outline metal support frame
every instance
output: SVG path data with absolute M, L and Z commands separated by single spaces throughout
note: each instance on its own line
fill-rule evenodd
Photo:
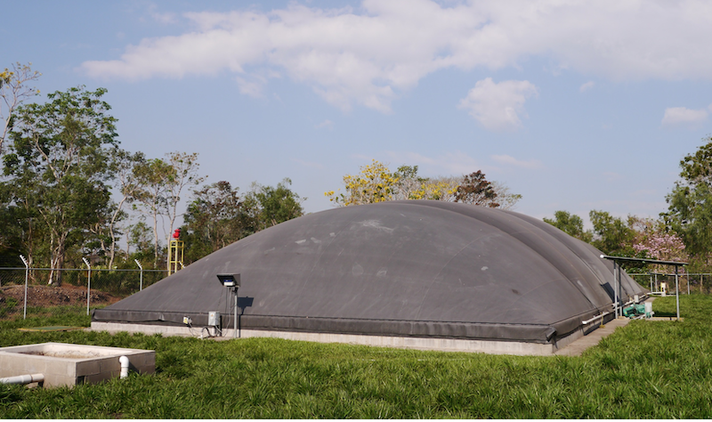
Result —
M 613 260 L 614 271 L 614 308 L 616 312 L 616 318 L 623 315 L 622 314 L 621 298 L 622 288 L 620 281 L 620 266 L 619 262 L 636 262 L 646 264 L 670 265 L 675 267 L 676 296 L 677 320 L 680 320 L 679 297 L 679 277 L 678 275 L 679 267 L 687 265 L 687 262 L 666 261 L 636 258 L 600 255 L 601 259 Z
M 184 242 L 180 240 L 176 239 L 171 239 L 169 247 L 169 276 L 184 268 L 183 258 L 184 254 Z
M 233 290 L 234 296 L 235 297 L 234 304 L 234 329 L 233 338 L 237 338 L 238 336 L 238 292 L 239 286 L 236 285 Z

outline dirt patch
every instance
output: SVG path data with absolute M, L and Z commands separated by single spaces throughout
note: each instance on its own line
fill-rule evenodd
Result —
M 61 286 L 29 286 L 27 296 L 28 307 L 41 307 L 79 305 L 86 304 L 87 298 L 87 291 L 85 287 L 66 285 Z M 18 312 L 22 312 L 24 297 L 24 285 L 0 286 L 0 308 L 5 308 L 9 302 L 15 301 L 16 305 L 8 314 L 12 314 Z M 90 305 L 111 304 L 120 300 L 121 298 L 102 291 L 91 290 Z

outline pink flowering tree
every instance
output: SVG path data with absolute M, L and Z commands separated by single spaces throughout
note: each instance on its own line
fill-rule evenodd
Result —
M 678 261 L 687 262 L 689 258 L 682 240 L 675 234 L 671 232 L 666 232 L 664 224 L 651 220 L 639 221 L 642 230 L 638 231 L 633 248 L 638 253 L 645 253 L 645 256 L 654 259 L 666 261 Z M 665 266 L 656 265 L 652 267 L 655 271 L 666 272 L 672 268 Z

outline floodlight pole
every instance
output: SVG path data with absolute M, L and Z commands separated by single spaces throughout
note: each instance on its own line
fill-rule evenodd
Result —
M 25 286 L 24 293 L 24 304 L 23 315 L 23 319 L 26 319 L 27 307 L 27 300 L 28 286 L 29 264 L 25 257 L 23 255 L 19 255 L 24 264 L 26 268 Z
M 135 263 L 137 264 L 140 269 L 140 291 L 142 290 L 143 278 L 143 270 L 142 266 L 138 260 L 136 259 L 134 259 Z
M 237 338 L 238 326 L 238 291 L 239 287 L 235 285 L 233 292 L 235 297 L 234 306 L 234 329 L 233 338 Z
M 87 302 L 87 315 L 89 315 L 90 303 L 90 298 L 91 268 L 90 264 L 86 258 L 82 257 L 83 262 L 87 265 L 88 269 L 88 273 Z

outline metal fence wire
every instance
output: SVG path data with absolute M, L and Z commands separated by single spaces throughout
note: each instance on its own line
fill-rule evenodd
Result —
M 52 284 L 67 284 L 75 286 L 87 286 L 89 274 L 91 275 L 91 288 L 115 294 L 125 295 L 134 293 L 159 281 L 168 275 L 167 270 L 127 269 L 91 269 L 91 273 L 86 269 L 71 269 L 25 268 L 0 268 L 0 286 L 19 285 L 24 285 L 26 276 L 30 285 L 47 285 L 52 278 Z
M 681 294 L 710 294 L 712 287 L 712 273 L 686 273 L 678 275 L 679 289 Z M 653 292 L 661 292 L 663 288 L 663 284 L 668 294 L 675 294 L 675 273 L 628 273 L 632 278 L 641 285 L 649 289 Z

